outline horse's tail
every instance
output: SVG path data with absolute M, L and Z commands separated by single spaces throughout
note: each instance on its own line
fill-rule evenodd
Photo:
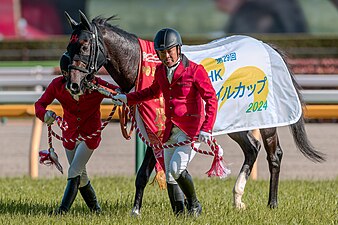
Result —
M 304 122 L 304 117 L 302 112 L 300 119 L 296 122 L 297 123 L 291 125 L 290 128 L 295 143 L 297 147 L 305 157 L 315 162 L 321 162 L 325 161 L 325 154 L 324 154 L 319 151 L 315 149 L 309 140 L 305 129 Z M 305 102 L 300 92 L 301 88 L 301 87 L 296 81 L 294 75 L 290 69 L 290 67 L 285 59 L 287 58 L 286 54 L 275 46 L 272 47 L 282 56 L 282 57 L 288 68 L 289 72 L 291 76 L 292 82 L 295 88 L 302 107 L 306 106 Z
M 322 153 L 315 149 L 309 140 L 305 129 L 304 122 L 303 113 L 301 117 L 295 124 L 291 124 L 290 129 L 295 143 L 297 147 L 305 157 L 315 162 L 321 162 L 325 161 L 325 154 Z
M 291 125 L 290 128 L 295 143 L 298 149 L 301 151 L 304 156 L 311 160 L 315 162 L 321 162 L 325 161 L 325 154 L 324 154 L 319 151 L 315 149 L 309 140 L 305 129 L 304 120 L 304 116 L 302 112 L 300 119 L 296 122 L 297 123 Z M 305 101 L 304 101 L 302 96 L 299 90 L 301 89 L 300 85 L 297 83 L 292 72 L 289 70 L 291 75 L 292 81 L 295 88 L 302 107 L 306 107 Z

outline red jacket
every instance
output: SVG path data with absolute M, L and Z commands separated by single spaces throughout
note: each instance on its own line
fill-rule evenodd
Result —
M 67 139 L 70 138 L 76 138 L 80 135 L 84 137 L 93 133 L 101 127 L 101 120 L 100 105 L 105 96 L 96 91 L 92 91 L 91 93 L 87 90 L 84 94 L 79 97 L 79 101 L 74 100 L 70 93 L 65 87 L 66 83 L 63 79 L 63 77 L 56 77 L 49 85 L 38 101 L 35 104 L 35 111 L 36 115 L 40 120 L 44 121 L 44 116 L 46 112 L 46 107 L 52 103 L 54 99 L 58 100 L 62 106 L 64 114 L 63 118 L 68 124 L 68 129 L 62 132 L 62 136 Z M 97 148 L 101 140 L 101 136 L 99 135 L 89 140 L 84 141 L 91 150 Z M 117 87 L 97 77 L 95 78 L 96 82 L 101 85 L 109 88 L 115 90 Z M 74 149 L 76 143 L 68 142 L 63 142 L 64 147 L 70 150 Z
M 127 94 L 127 102 L 131 105 L 158 97 L 162 91 L 165 102 L 165 114 L 166 118 L 163 142 L 166 142 L 169 138 L 173 123 L 191 138 L 199 134 L 200 130 L 211 133 L 216 118 L 217 108 L 217 100 L 215 91 L 211 83 L 207 73 L 202 65 L 198 65 L 187 59 L 183 54 L 183 58 L 174 73 L 171 84 L 169 82 L 166 76 L 166 67 L 162 64 L 158 65 L 156 69 L 154 80 L 151 86 L 140 91 Z M 205 111 L 202 99 L 205 101 Z

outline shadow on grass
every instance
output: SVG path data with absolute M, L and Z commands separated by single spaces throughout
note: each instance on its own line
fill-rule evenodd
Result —
M 1 200 L 0 205 L 0 214 L 11 214 L 28 215 L 32 215 L 36 214 L 39 215 L 43 214 L 47 214 L 53 209 L 51 204 L 44 204 L 28 201 L 30 200 L 25 201 L 24 199 L 19 199 L 21 200 L 15 200 L 5 201 Z
M 31 200 L 23 199 L 16 200 L 0 199 L 0 214 L 24 215 L 49 215 L 49 213 L 57 209 L 59 205 L 52 202 L 50 203 L 44 203 L 32 202 Z M 102 214 L 119 215 L 128 213 L 131 209 L 132 205 L 128 202 L 117 201 L 113 202 L 106 201 L 101 203 L 102 210 Z M 81 214 L 86 215 L 92 213 L 84 203 L 80 204 L 74 204 L 70 209 L 68 214 Z

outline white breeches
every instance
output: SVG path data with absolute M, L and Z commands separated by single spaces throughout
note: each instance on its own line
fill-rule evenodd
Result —
M 181 174 L 187 167 L 189 163 L 193 158 L 195 156 L 196 152 L 192 149 L 190 144 L 178 147 L 164 149 L 164 160 L 166 172 L 166 181 L 171 184 L 177 184 L 176 179 L 178 179 Z M 170 138 L 166 144 L 172 144 L 181 142 L 190 138 L 182 131 L 178 127 L 174 126 L 172 130 Z M 195 147 L 199 148 L 200 143 L 196 142 Z
M 77 143 L 74 149 L 72 150 L 65 149 L 66 151 L 66 155 L 70 166 L 68 170 L 68 178 L 73 178 L 79 176 L 80 176 L 80 183 L 79 187 L 82 187 L 88 184 L 89 180 L 86 170 L 86 165 L 90 158 L 93 152 L 93 150 L 89 149 L 85 143 L 86 142 L 82 141 Z

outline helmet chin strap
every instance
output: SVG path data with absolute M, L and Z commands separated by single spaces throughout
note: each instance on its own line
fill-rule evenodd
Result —
M 165 66 L 168 68 L 172 68 L 177 66 L 181 60 L 182 58 L 181 50 L 180 46 L 176 46 L 177 51 L 177 55 L 178 57 L 176 63 L 172 66 L 171 67 Z
M 177 67 L 178 63 L 179 64 L 181 60 L 181 56 L 180 54 L 176 62 L 173 66 L 169 67 L 170 66 L 165 66 L 168 68 L 172 68 Z

